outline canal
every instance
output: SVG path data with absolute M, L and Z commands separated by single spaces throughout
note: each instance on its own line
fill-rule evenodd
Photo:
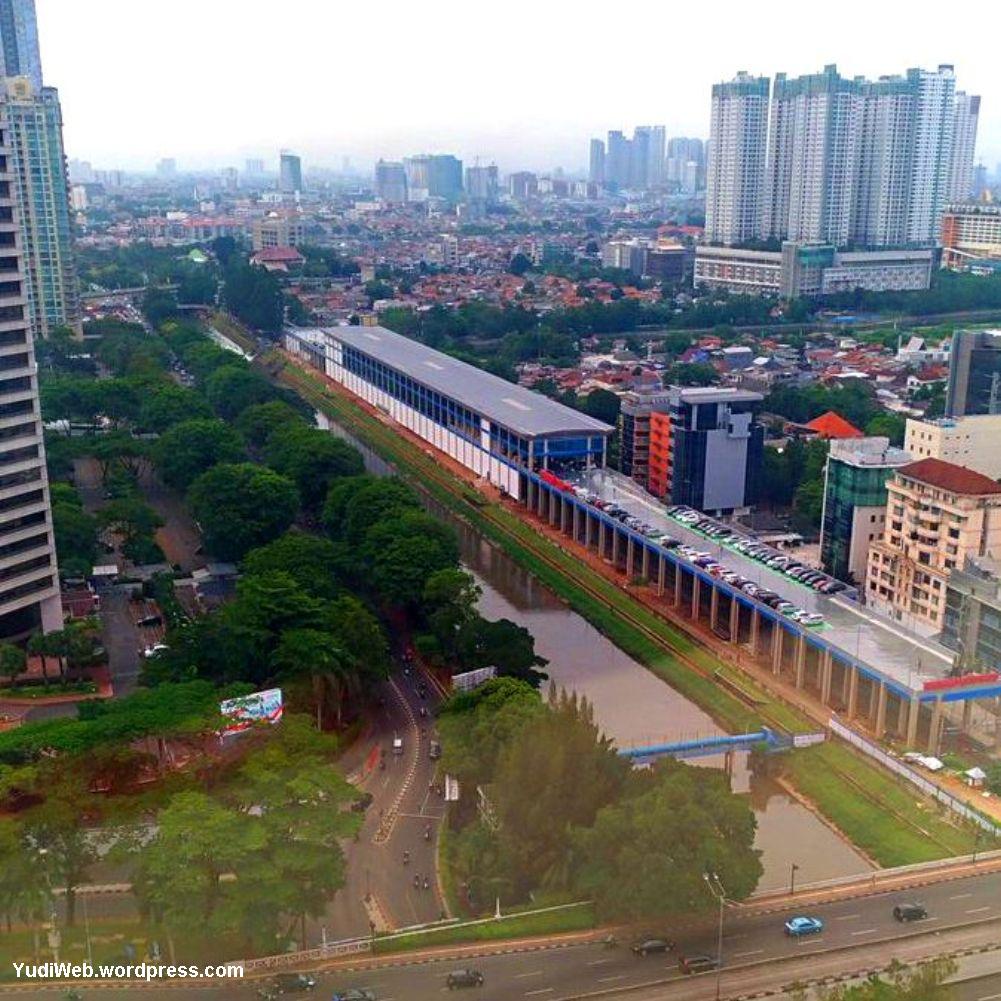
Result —
M 721 732 L 711 717 L 610 642 L 600 632 L 483 535 L 429 499 L 427 508 L 458 531 L 462 561 L 482 589 L 480 611 L 490 619 L 507 618 L 527 628 L 535 638 L 536 651 L 550 662 L 546 669 L 552 683 L 586 697 L 593 704 L 596 718 L 606 733 L 623 747 Z M 769 776 L 754 774 L 748 767 L 746 754 L 739 755 L 733 774 L 733 790 L 748 794 L 758 823 L 756 843 L 761 852 L 764 869 L 760 889 L 777 889 L 789 884 L 792 866 L 797 866 L 796 884 L 867 872 L 872 867 L 853 847 Z M 393 471 L 387 463 L 321 414 L 317 422 L 360 449 L 370 472 L 386 476 Z M 721 767 L 722 759 L 698 759 L 698 765 Z

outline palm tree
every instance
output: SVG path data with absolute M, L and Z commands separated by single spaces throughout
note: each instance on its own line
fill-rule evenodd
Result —
M 356 661 L 330 634 L 319 630 L 306 628 L 286 630 L 272 658 L 273 665 L 282 673 L 292 677 L 308 675 L 312 678 L 314 693 L 321 714 L 328 701 L 328 696 L 332 696 L 338 730 L 341 726 L 346 693 L 356 672 Z
M 47 663 L 47 657 L 54 654 L 53 644 L 50 639 L 51 634 L 37 633 L 32 635 L 29 640 L 27 649 L 29 653 L 40 657 L 41 663 L 43 683 L 46 688 L 48 686 Z

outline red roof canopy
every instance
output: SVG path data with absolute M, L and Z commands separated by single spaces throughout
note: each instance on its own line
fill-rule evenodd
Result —
M 835 412 L 828 411 L 804 425 L 808 429 L 815 431 L 820 437 L 827 439 L 850 439 L 863 437 L 863 432 Z
M 976 495 L 990 495 L 1001 494 L 1001 485 L 984 474 L 968 468 L 934 458 L 926 458 L 898 468 L 898 472 L 902 475 L 920 482 L 959 494 Z

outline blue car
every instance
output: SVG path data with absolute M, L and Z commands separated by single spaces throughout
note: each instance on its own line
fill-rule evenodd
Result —
M 794 937 L 821 933 L 824 927 L 823 923 L 819 918 L 804 916 L 797 916 L 786 922 L 784 927 L 787 935 Z

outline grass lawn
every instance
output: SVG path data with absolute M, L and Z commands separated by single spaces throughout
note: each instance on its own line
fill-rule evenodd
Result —
M 829 742 L 814 747 L 788 752 L 782 762 L 795 787 L 811 800 L 826 817 L 868 855 L 884 867 L 889 867 L 972 853 L 976 840 L 976 831 L 926 798 L 915 788 L 897 780 L 879 766 L 872 764 L 843 744 Z
M 585 930 L 595 927 L 595 918 L 592 906 L 588 902 L 534 914 L 522 914 L 516 913 L 462 927 L 447 927 L 420 934 L 409 934 L 394 938 L 376 938 L 373 951 L 377 954 L 469 942 L 490 941 Z
M 13 687 L 0 687 L 0 698 L 31 700 L 75 694 L 93 694 L 97 692 L 97 685 L 93 682 L 74 682 L 63 684 L 55 683 L 47 687 L 43 685 L 20 685 Z

